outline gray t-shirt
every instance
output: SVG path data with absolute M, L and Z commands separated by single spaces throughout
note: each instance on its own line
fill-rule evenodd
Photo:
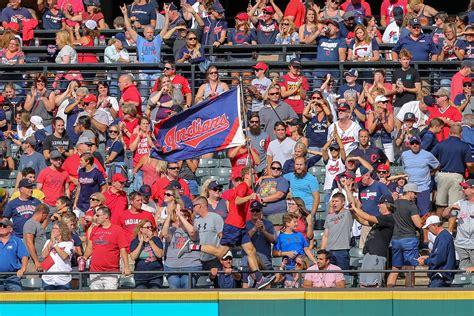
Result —
M 420 214 L 419 213 L 417 206 L 414 202 L 403 199 L 399 199 L 395 201 L 396 209 L 393 214 L 395 222 L 392 239 L 399 239 L 411 237 L 416 237 L 417 228 L 413 222 L 411 216 Z
M 294 111 L 286 102 L 280 101 L 277 107 L 272 109 L 271 105 L 267 105 L 261 109 L 259 113 L 262 130 L 269 134 L 271 140 L 277 139 L 274 133 L 274 126 L 276 122 L 289 120 L 294 118 L 298 118 L 297 114 Z
M 47 167 L 45 161 L 44 156 L 37 152 L 35 152 L 31 155 L 29 155 L 25 154 L 21 155 L 19 164 L 18 169 L 18 170 L 22 170 L 27 167 L 30 167 L 34 169 L 37 175 L 44 169 Z
M 213 212 L 209 212 L 205 218 L 200 217 L 196 217 L 194 225 L 199 234 L 200 244 L 203 245 L 211 245 L 218 246 L 220 239 L 217 235 L 222 232 L 223 228 L 224 222 L 221 216 Z M 208 254 L 201 252 L 201 261 L 208 261 L 217 257 Z
M 78 62 L 78 58 L 77 53 L 75 49 L 68 45 L 65 45 L 59 52 L 55 59 L 55 62 L 59 64 L 63 64 L 64 63 L 64 59 L 67 55 L 68 56 L 70 57 L 70 64 L 75 64 Z
M 169 234 L 171 234 L 171 238 L 170 242 L 166 242 L 166 248 L 164 265 L 171 268 L 201 267 L 201 263 L 200 259 L 201 253 L 198 251 L 194 251 L 185 254 L 180 258 L 177 257 L 179 251 L 183 246 L 186 241 L 190 238 L 187 232 L 180 228 L 170 227 L 169 230 Z
M 351 230 L 353 223 L 353 218 L 349 210 L 342 210 L 338 213 L 332 213 L 328 214 L 325 221 L 324 228 L 329 230 L 328 239 L 326 249 L 330 251 L 333 250 L 343 250 L 350 249 Z
M 269 143 L 269 136 L 266 132 L 262 131 L 261 131 L 259 135 L 255 135 L 249 132 L 248 135 L 250 139 L 251 146 L 258 152 L 260 159 L 260 163 L 256 168 L 256 172 L 258 173 L 263 171 L 266 167 L 266 161 L 267 147 Z
M 34 244 L 38 258 L 43 261 L 42 253 L 42 249 L 43 249 L 46 242 L 47 241 L 46 232 L 43 228 L 41 223 L 37 221 L 33 218 L 30 218 L 24 225 L 23 230 L 23 234 L 30 234 L 34 235 Z
M 288 180 L 281 176 L 277 178 L 269 178 L 262 180 L 257 191 L 261 196 L 263 198 L 273 195 L 278 192 L 283 192 L 284 196 L 277 201 L 266 203 L 263 209 L 264 215 L 269 215 L 279 213 L 286 212 L 287 207 L 286 200 L 286 196 L 288 193 L 290 186 Z
M 272 82 L 269 78 L 265 77 L 261 79 L 256 78 L 251 81 L 251 85 L 256 88 L 259 93 L 263 96 L 270 86 L 271 86 Z M 258 112 L 263 108 L 264 104 L 263 105 L 263 100 L 259 100 L 255 98 L 252 98 L 252 103 L 251 108 L 252 112 Z
M 47 110 L 43 101 L 39 94 L 37 95 L 33 95 L 30 93 L 28 93 L 34 101 L 30 112 L 31 116 L 40 116 L 43 120 L 43 125 L 46 126 L 50 126 L 54 117 L 54 113 Z M 52 92 L 53 91 L 47 90 L 46 91 L 43 95 L 44 97 L 49 98 Z

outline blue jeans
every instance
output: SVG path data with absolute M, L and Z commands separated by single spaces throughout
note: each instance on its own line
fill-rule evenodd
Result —
M 450 287 L 450 284 L 446 282 L 443 278 L 438 275 L 434 275 L 430 280 L 429 288 L 437 288 L 446 287 Z
M 22 291 L 21 280 L 15 275 L 11 275 L 9 276 L 0 276 L 0 292 L 3 291 Z
M 168 273 L 167 278 L 170 289 L 179 289 L 190 288 L 194 287 L 199 277 L 199 274 L 192 274 L 192 287 L 189 287 L 189 277 L 187 273 L 181 274 L 176 274 Z M 165 264 L 164 271 L 175 272 L 203 271 L 201 266 L 190 267 L 174 268 L 167 267 Z
M 196 180 L 187 180 L 188 185 L 190 192 L 192 196 L 199 196 L 199 188 L 198 184 Z
M 349 250 L 343 249 L 345 250 L 331 250 L 330 253 L 331 255 L 330 262 L 343 270 L 349 270 L 350 268 L 350 259 Z
M 43 280 L 43 289 L 46 290 L 52 291 L 57 290 L 70 290 L 71 288 L 70 282 L 64 285 L 50 285 L 46 284 Z

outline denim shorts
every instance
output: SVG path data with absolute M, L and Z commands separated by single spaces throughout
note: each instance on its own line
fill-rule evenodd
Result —
M 238 246 L 251 242 L 250 236 L 247 233 L 245 228 L 239 228 L 232 225 L 226 224 L 225 223 L 223 229 L 222 233 L 222 237 L 220 241 L 220 245 L 228 246 L 233 247 Z
M 399 268 L 403 266 L 417 266 L 418 264 L 417 258 L 419 257 L 419 253 L 418 246 L 419 242 L 417 237 L 410 237 L 406 238 L 398 239 L 393 239 L 391 243 L 392 245 L 392 266 Z

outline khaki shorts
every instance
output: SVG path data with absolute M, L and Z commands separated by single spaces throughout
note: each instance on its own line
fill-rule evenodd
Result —
M 285 212 L 281 212 L 283 213 L 277 213 L 271 214 L 266 216 L 266 219 L 270 221 L 275 227 L 275 225 L 279 225 L 281 226 L 283 225 L 282 216 L 287 213 Z
M 452 205 L 463 198 L 463 194 L 461 186 L 459 184 L 464 181 L 463 175 L 456 173 L 452 173 L 440 172 L 435 176 L 435 180 L 437 184 L 436 205 L 439 206 L 448 206 Z
M 119 275 L 103 274 L 104 275 L 98 274 L 91 274 L 90 277 L 90 290 L 114 290 L 118 289 L 119 283 Z

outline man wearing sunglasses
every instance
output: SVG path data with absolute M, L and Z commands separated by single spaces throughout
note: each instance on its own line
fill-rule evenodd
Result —
M 445 88 L 440 88 L 437 92 L 432 95 L 435 97 L 436 102 L 436 106 L 428 108 L 430 119 L 436 118 L 440 118 L 444 123 L 443 131 L 436 136 L 439 142 L 448 138 L 450 133 L 450 128 L 453 124 L 457 123 L 461 123 L 462 119 L 462 115 L 449 99 L 449 91 Z
M 28 257 L 29 255 L 25 245 L 21 239 L 12 234 L 13 230 L 13 224 L 8 218 L 2 218 L 0 221 L 0 259 L 0 272 L 16 272 L 16 275 L 2 275 L 0 278 L 0 291 L 21 291 L 22 289 L 20 279 L 26 270 L 28 262 Z
M 431 36 L 428 34 L 423 34 L 421 31 L 421 23 L 418 18 L 414 18 L 409 21 L 409 28 L 410 34 L 407 36 L 402 36 L 395 45 L 392 50 L 392 58 L 394 61 L 398 60 L 400 51 L 404 48 L 409 50 L 413 55 L 413 61 L 437 61 L 438 57 L 438 49 L 432 40 Z
M 260 4 L 260 1 L 256 1 L 256 3 L 250 10 L 248 14 L 252 23 L 255 27 L 255 31 L 257 40 L 257 44 L 274 44 L 276 37 L 279 32 L 278 23 L 281 19 L 283 14 L 273 1 L 271 5 L 265 6 L 262 11 L 262 15 L 260 18 L 255 15 L 256 10 Z M 276 14 L 277 19 L 273 19 Z
M 472 78 L 468 77 L 465 77 L 462 82 L 462 92 L 456 95 L 454 99 L 454 103 L 458 108 L 458 110 L 463 114 L 461 115 L 470 114 L 474 114 L 474 107 L 472 96 Z
M 166 188 L 172 184 L 176 187 L 176 181 L 179 186 L 179 191 L 180 195 L 183 195 L 191 198 L 189 187 L 186 181 L 179 177 L 179 172 L 180 168 L 178 162 L 170 162 L 167 167 L 166 176 L 159 179 L 152 185 L 152 198 L 156 201 L 158 201 L 160 206 L 162 204 L 164 199 L 164 195 Z

